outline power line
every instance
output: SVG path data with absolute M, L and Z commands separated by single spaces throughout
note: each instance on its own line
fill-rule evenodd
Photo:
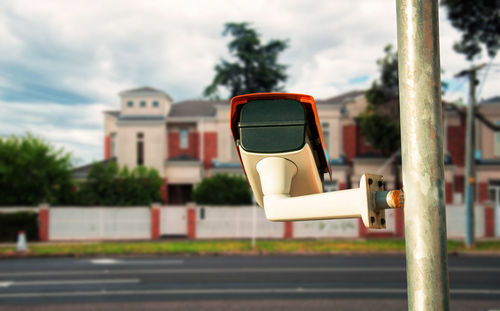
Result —
M 486 82 L 486 79 L 490 70 L 491 67 L 494 59 L 496 57 L 496 53 L 495 56 L 491 58 L 490 57 L 490 61 L 487 67 L 483 76 L 482 83 L 481 81 L 480 87 L 478 93 L 476 97 L 476 100 L 479 99 L 483 89 Z

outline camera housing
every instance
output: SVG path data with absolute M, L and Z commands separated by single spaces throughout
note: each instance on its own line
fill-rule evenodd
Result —
M 331 176 L 326 147 L 313 97 L 308 95 L 284 93 L 257 93 L 237 96 L 231 100 L 231 129 L 237 151 L 245 174 L 254 194 L 256 202 L 264 208 L 264 193 L 258 169 L 258 163 L 267 158 L 280 158 L 288 160 L 295 168 L 289 187 L 289 196 L 293 197 L 319 193 L 323 192 L 323 177 L 326 172 Z

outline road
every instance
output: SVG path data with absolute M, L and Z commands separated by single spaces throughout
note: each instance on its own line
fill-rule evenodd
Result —
M 327 256 L 250 256 L 176 257 L 168 256 L 148 257 L 86 258 L 6 259 L 0 260 L 0 310 L 112 310 L 309 310 L 406 310 L 406 277 L 404 256 L 396 255 L 331 255 Z M 452 310 L 500 310 L 500 257 L 449 256 Z

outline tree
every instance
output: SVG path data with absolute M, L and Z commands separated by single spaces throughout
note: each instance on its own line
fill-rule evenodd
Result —
M 209 178 L 205 178 L 194 188 L 192 195 L 195 202 L 199 204 L 216 205 L 236 205 L 251 204 L 251 192 L 247 182 L 243 177 L 233 176 L 222 174 L 217 174 Z
M 376 62 L 379 68 L 380 74 L 379 81 L 374 81 L 370 89 L 365 94 L 369 103 L 375 106 L 379 106 L 385 104 L 388 100 L 397 99 L 399 94 L 398 73 L 398 62 L 397 51 L 393 51 L 393 45 L 389 44 L 384 48 L 385 56 L 382 58 L 377 60 Z
M 115 206 L 148 205 L 154 202 L 161 201 L 160 188 L 162 184 L 162 180 L 158 173 L 155 169 L 142 166 L 138 166 L 131 171 L 125 166 L 120 169 L 119 165 L 115 162 L 99 163 L 92 164 L 86 181 L 82 183 L 78 195 L 77 203 L 81 205 L 98 205 Z
M 460 41 L 454 44 L 454 49 L 459 53 L 464 54 L 470 62 L 475 56 L 480 54 L 482 49 L 483 44 L 490 58 L 494 57 L 500 47 L 500 1 L 496 0 L 442 0 L 441 5 L 447 8 L 447 15 L 453 26 L 462 32 L 462 36 Z
M 249 93 L 278 91 L 283 90 L 279 83 L 286 81 L 288 75 L 284 74 L 287 66 L 277 63 L 278 54 L 286 49 L 288 45 L 287 40 L 271 40 L 265 45 L 261 44 L 259 34 L 246 23 L 227 23 L 223 32 L 224 36 L 230 34 L 234 39 L 227 45 L 231 55 L 237 59 L 233 62 L 222 59 L 220 63 L 215 66 L 216 73 L 211 84 L 204 91 L 204 96 L 217 96 L 218 86 L 223 86 L 229 89 L 231 97 Z
M 385 56 L 376 61 L 379 68 L 380 74 L 379 79 L 373 82 L 371 87 L 364 93 L 368 103 L 366 108 L 357 118 L 363 135 L 369 143 L 373 145 L 376 149 L 381 151 L 383 155 L 389 155 L 400 149 L 400 124 L 399 95 L 398 64 L 398 59 L 397 50 L 396 52 L 390 44 L 384 48 Z M 447 87 L 447 83 L 441 82 L 443 95 Z
M 59 203 L 64 203 L 69 200 L 73 190 L 73 186 L 71 178 L 71 163 L 70 154 L 61 149 L 57 149 L 41 139 L 27 133 L 25 136 L 13 136 L 0 138 L 0 205 L 35 205 L 45 201 L 52 204 Z
M 364 112 L 358 116 L 358 120 L 362 133 L 368 142 L 385 155 L 389 155 L 400 148 L 399 106 L 398 69 L 397 51 L 393 51 L 392 46 L 389 44 L 384 48 L 385 56 L 377 61 L 380 73 L 379 79 L 373 82 L 371 87 L 367 90 L 365 94 L 368 104 Z

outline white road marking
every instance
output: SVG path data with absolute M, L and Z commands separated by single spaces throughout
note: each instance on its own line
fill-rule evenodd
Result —
M 4 287 L 3 288 L 9 287 L 12 283 L 13 282 L 0 282 L 0 288 Z
M 93 264 L 115 264 L 119 262 L 115 259 L 104 258 L 100 258 L 98 259 L 93 259 L 89 261 Z
M 73 270 L 35 271 L 11 272 L 0 273 L 0 277 L 6 278 L 11 277 L 36 276 L 93 275 L 119 275 L 142 274 L 221 274 L 226 273 L 231 274 L 254 273 L 323 273 L 327 272 L 342 273 L 361 272 L 366 273 L 389 272 L 404 272 L 407 270 L 403 267 L 246 267 L 238 268 L 233 268 L 176 268 L 160 269 L 156 268 L 150 269 L 119 269 L 107 270 Z M 496 273 L 500 272 L 500 267 L 453 267 L 448 269 L 451 272 L 479 272 Z
M 20 286 L 39 286 L 62 285 L 72 285 L 95 284 L 126 284 L 139 283 L 141 279 L 135 278 L 129 279 L 93 279 L 71 280 L 44 280 L 22 281 L 13 281 L 7 282 L 9 287 Z
M 0 298 L 33 298 L 83 296 L 99 296 L 148 295 L 191 295 L 195 294 L 200 295 L 237 294 L 313 294 L 324 293 L 328 294 L 343 293 L 378 294 L 406 294 L 406 288 L 270 288 L 248 289 L 233 289 L 223 288 L 221 289 L 175 289 L 153 290 L 127 290 L 105 291 L 80 291 L 58 292 L 43 292 L 21 293 L 10 293 L 0 294 Z M 451 294 L 500 295 L 500 290 L 480 289 L 451 289 Z
M 127 265 L 180 265 L 184 263 L 184 260 L 128 260 L 121 260 L 110 258 L 101 258 L 97 259 L 94 259 L 90 260 L 91 263 L 97 265 L 120 265 L 118 264 Z

